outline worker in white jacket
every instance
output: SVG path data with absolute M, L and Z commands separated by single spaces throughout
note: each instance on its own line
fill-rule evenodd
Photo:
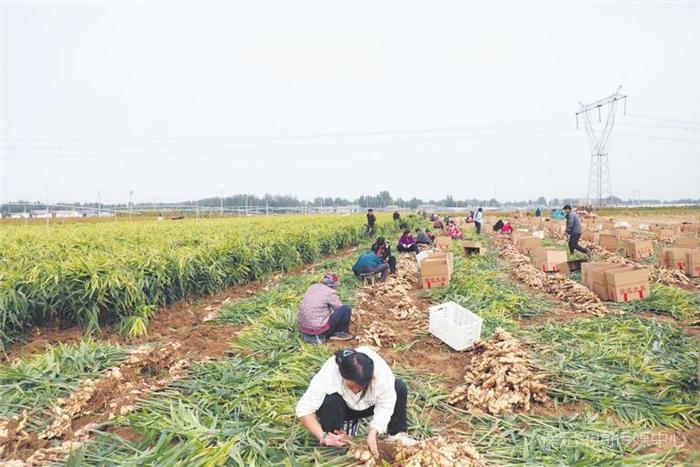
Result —
M 404 382 L 396 378 L 387 363 L 371 348 L 362 346 L 355 349 L 342 349 L 324 363 L 319 372 L 314 375 L 307 390 L 297 404 L 296 413 L 303 425 L 325 446 L 340 447 L 346 444 L 346 436 L 354 436 L 360 420 L 371 416 L 367 441 L 369 449 L 374 456 L 378 456 L 377 435 L 388 431 L 388 440 L 410 445 L 416 442 L 406 434 L 407 426 L 407 388 Z

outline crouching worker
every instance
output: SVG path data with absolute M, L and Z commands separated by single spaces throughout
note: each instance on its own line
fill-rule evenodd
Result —
M 303 339 L 310 343 L 319 343 L 328 340 L 348 340 L 354 337 L 348 332 L 352 314 L 350 305 L 344 305 L 340 300 L 337 293 L 338 277 L 336 273 L 327 273 L 321 283 L 311 285 L 304 296 L 299 309 L 298 320 Z
M 357 276 L 364 274 L 374 274 L 379 273 L 381 274 L 380 281 L 384 281 L 388 275 L 389 269 L 389 264 L 384 262 L 377 254 L 372 251 L 368 251 L 359 256 L 358 261 L 352 266 L 353 273 Z
M 421 253 L 415 238 L 411 234 L 410 230 L 407 229 L 403 231 L 403 234 L 400 238 L 396 249 L 400 252 L 415 252 L 416 254 Z
M 379 237 L 371 247 L 371 251 L 375 253 L 383 262 L 389 265 L 389 270 L 391 274 L 396 274 L 396 257 L 391 254 L 391 250 L 390 246 L 384 237 Z
M 296 415 L 313 436 L 324 446 L 341 447 L 347 443 L 348 438 L 355 435 L 361 420 L 371 417 L 367 439 L 368 447 L 374 456 L 378 456 L 377 436 L 388 430 L 388 440 L 402 443 L 406 447 L 416 443 L 407 433 L 407 387 L 402 380 L 396 379 L 390 367 L 379 355 L 368 347 L 363 346 L 356 349 L 342 349 L 337 351 L 334 356 L 327 360 L 318 372 L 313 377 L 308 388 L 296 406 Z

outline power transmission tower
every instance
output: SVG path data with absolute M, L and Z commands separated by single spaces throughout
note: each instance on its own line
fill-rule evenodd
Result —
M 583 119 L 591 149 L 591 155 L 587 195 L 589 203 L 600 206 L 604 203 L 604 199 L 612 194 L 611 181 L 608 157 L 608 146 L 616 115 L 618 101 L 624 100 L 624 113 L 626 114 L 627 95 L 621 95 L 621 85 L 614 94 L 588 104 L 580 103 L 580 108 L 576 115 L 576 125 L 579 129 L 578 119 L 580 115 Z M 607 111 L 603 125 L 603 108 Z M 593 124 L 597 113 L 598 125 Z

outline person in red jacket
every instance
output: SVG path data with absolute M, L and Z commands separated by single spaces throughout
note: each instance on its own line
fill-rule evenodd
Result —
M 513 232 L 513 228 L 509 221 L 506 221 L 501 229 L 501 232 L 504 233 L 510 234 Z

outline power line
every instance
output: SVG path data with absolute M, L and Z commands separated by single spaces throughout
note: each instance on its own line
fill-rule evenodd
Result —
M 259 147 L 247 148 L 196 148 L 180 149 L 174 148 L 162 149 L 132 148 L 138 151 L 149 151 L 147 152 L 125 152 L 122 147 L 118 153 L 83 154 L 77 152 L 70 154 L 43 154 L 36 152 L 32 154 L 10 156 L 6 156 L 7 159 L 17 160 L 52 159 L 85 159 L 89 158 L 100 159 L 114 158 L 180 156 L 187 155 L 199 157 L 203 155 L 228 155 L 236 153 L 268 153 L 306 150 L 315 149 L 341 149 L 345 148 L 434 142 L 439 141 L 462 141 L 484 139 L 502 136 L 513 135 L 527 136 L 545 133 L 567 132 L 575 131 L 569 127 L 557 126 L 556 127 L 522 130 L 515 130 L 483 131 L 479 133 L 469 135 L 447 136 L 437 136 L 422 138 L 348 142 L 328 143 L 316 145 L 276 146 L 263 148 Z M 83 153 L 89 149 L 82 149 Z

